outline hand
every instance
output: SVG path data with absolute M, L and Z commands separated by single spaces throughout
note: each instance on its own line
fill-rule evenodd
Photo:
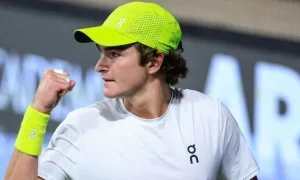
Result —
M 75 85 L 75 81 L 71 80 L 70 82 L 67 82 L 66 78 L 67 79 L 69 75 L 67 72 L 63 72 L 63 74 L 57 73 L 53 71 L 55 70 L 49 69 L 51 70 L 46 70 L 40 82 L 37 90 L 33 100 L 32 107 L 38 111 L 43 113 L 50 114 L 52 110 L 56 107 L 60 100 L 67 92 L 72 90 Z

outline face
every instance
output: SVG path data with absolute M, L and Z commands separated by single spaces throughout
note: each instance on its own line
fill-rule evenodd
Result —
M 139 65 L 140 58 L 140 54 L 134 46 L 125 49 L 123 48 L 108 48 L 101 46 L 97 46 L 101 53 L 100 58 L 95 68 L 98 73 L 99 71 L 102 75 L 102 78 L 104 82 L 104 95 L 110 98 L 123 97 L 121 98 L 132 96 L 136 92 L 143 87 L 148 77 L 147 68 Z

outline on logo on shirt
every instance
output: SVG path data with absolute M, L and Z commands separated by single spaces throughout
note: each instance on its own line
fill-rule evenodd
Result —
M 194 162 L 194 158 L 198 164 L 199 162 L 197 155 L 195 155 L 196 151 L 196 148 L 194 143 L 193 145 L 189 145 L 187 148 L 187 151 L 191 154 L 190 159 L 190 163 L 193 164 Z

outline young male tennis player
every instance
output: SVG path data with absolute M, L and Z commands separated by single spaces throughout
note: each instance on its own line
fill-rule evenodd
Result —
M 79 42 L 94 42 L 100 51 L 101 56 L 95 68 L 100 73 L 104 83 L 104 94 L 107 98 L 86 107 L 71 111 L 54 133 L 48 146 L 42 153 L 42 144 L 48 121 L 52 111 L 64 95 L 75 86 L 75 82 L 66 80 L 68 76 L 68 72 L 58 73 L 52 70 L 47 70 L 40 83 L 32 103 L 26 110 L 15 145 L 15 149 L 8 168 L 5 179 L 10 180 L 32 180 L 36 179 L 57 180 L 90 180 L 94 179 L 117 180 L 121 179 L 140 180 L 214 180 L 221 172 L 228 180 L 242 180 L 257 179 L 259 168 L 236 121 L 229 111 L 220 101 L 193 90 L 174 88 L 180 78 L 184 78 L 188 70 L 185 60 L 182 55 L 183 50 L 181 41 L 182 33 L 178 21 L 166 10 L 157 4 L 140 2 L 132 2 L 120 6 L 114 10 L 101 26 L 75 30 L 74 37 Z

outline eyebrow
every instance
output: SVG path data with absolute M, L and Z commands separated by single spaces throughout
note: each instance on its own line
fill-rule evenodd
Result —
M 103 47 L 105 51 L 106 50 L 107 51 L 112 50 L 116 50 L 120 51 L 125 50 L 133 46 L 134 45 L 136 44 L 134 43 L 130 43 L 132 44 L 120 45 L 122 46 L 117 46 Z M 101 51 L 100 45 L 96 44 L 97 49 Z

